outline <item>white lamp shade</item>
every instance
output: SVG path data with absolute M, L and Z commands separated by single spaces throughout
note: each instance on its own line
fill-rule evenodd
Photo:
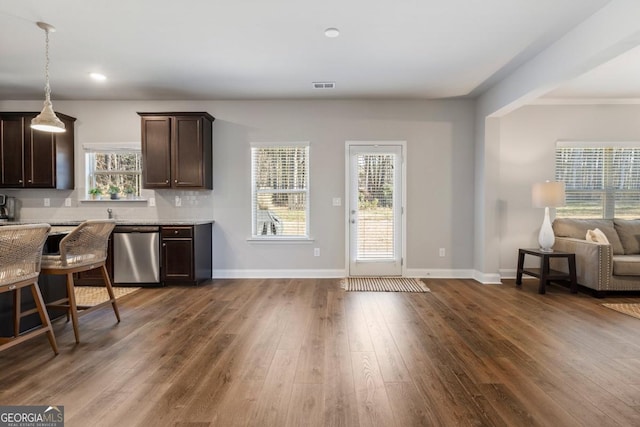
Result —
M 548 182 L 534 184 L 532 188 L 532 206 L 540 208 L 565 206 L 565 182 Z
M 56 133 L 60 133 L 65 132 L 65 125 L 55 114 L 52 108 L 51 102 L 45 99 L 44 106 L 42 112 L 31 121 L 31 128 L 42 131 Z

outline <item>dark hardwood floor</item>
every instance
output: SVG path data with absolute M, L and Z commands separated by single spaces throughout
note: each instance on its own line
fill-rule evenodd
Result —
M 427 280 L 432 293 L 346 293 L 339 288 L 338 280 L 216 280 L 199 287 L 146 288 L 118 300 L 123 323 L 116 324 L 112 310 L 99 310 L 80 319 L 81 344 L 75 346 L 71 325 L 62 319 L 53 323 L 61 354 L 54 356 L 45 337 L 0 352 L 0 405 L 64 405 L 66 426 L 431 426 L 495 425 L 500 426 L 640 426 L 640 320 L 600 306 L 602 302 L 640 302 L 640 297 L 609 297 L 602 300 L 552 284 L 545 295 L 538 295 L 536 280 L 525 280 L 521 290 L 510 280 L 501 285 L 481 285 L 471 280 Z

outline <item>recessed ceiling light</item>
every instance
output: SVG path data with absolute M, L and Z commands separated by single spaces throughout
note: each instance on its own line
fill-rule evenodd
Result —
M 95 72 L 92 72 L 88 74 L 93 80 L 100 81 L 104 81 L 108 78 L 103 74 Z
M 338 37 L 340 33 L 339 29 L 331 27 L 332 28 L 327 28 L 324 33 L 326 37 L 333 38 Z

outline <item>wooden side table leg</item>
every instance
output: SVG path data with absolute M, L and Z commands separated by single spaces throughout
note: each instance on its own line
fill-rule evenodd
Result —
M 570 278 L 570 287 L 571 293 L 578 293 L 577 282 L 576 263 L 575 258 L 575 254 L 570 254 L 568 257 L 568 263 Z
M 522 283 L 522 279 L 524 262 L 525 252 L 520 249 L 519 248 L 518 259 L 517 271 L 516 280 L 516 285 L 521 285 Z
M 540 278 L 538 294 L 545 294 L 546 290 L 545 290 L 547 282 L 547 278 L 549 273 L 549 256 L 544 254 L 540 256 Z

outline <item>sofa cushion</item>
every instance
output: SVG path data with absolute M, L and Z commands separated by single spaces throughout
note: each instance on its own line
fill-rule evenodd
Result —
M 619 236 L 624 250 L 624 254 L 640 254 L 640 220 L 630 220 L 614 219 L 614 226 Z
M 618 255 L 613 257 L 613 270 L 612 274 L 615 276 L 640 276 L 640 255 Z
M 604 233 L 611 245 L 612 249 L 614 255 L 621 255 L 625 253 L 622 244 L 614 226 L 613 220 L 601 219 L 584 219 L 562 218 L 556 218 L 553 223 L 554 235 L 561 237 L 567 237 L 585 240 L 585 237 L 588 230 L 598 228 Z

